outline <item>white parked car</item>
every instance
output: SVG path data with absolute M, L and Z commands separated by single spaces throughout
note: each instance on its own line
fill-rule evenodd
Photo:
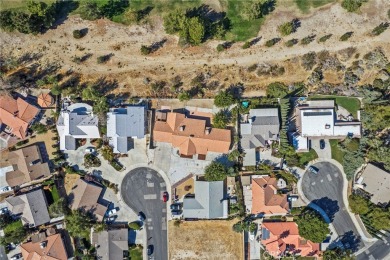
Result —
M 107 215 L 110 216 L 115 214 L 116 212 L 117 214 L 117 209 L 113 208 L 115 209 L 113 209 L 109 211 L 108 211 Z
M 93 153 L 97 150 L 93 147 L 89 147 L 87 148 L 86 148 L 85 152 L 88 153 Z
M 10 186 L 5 186 L 7 187 L 3 187 L 1 190 L 1 192 L 5 192 L 12 191 L 12 188 Z

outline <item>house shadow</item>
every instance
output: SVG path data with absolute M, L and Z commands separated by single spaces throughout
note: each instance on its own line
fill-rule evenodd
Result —
M 337 212 L 338 212 L 340 208 L 337 201 L 336 200 L 332 200 L 327 197 L 323 197 L 323 198 L 315 200 L 314 200 L 310 203 L 313 203 L 320 207 L 327 215 L 331 223 L 332 222 L 333 222 L 334 217 Z
M 131 245 L 136 244 L 137 232 L 135 230 L 131 229 L 129 229 L 128 232 L 128 241 L 129 245 Z

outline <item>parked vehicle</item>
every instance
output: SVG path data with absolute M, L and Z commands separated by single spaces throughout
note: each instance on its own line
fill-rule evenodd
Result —
M 93 147 L 89 147 L 87 148 L 86 148 L 85 152 L 88 153 L 93 153 L 97 150 Z
M 117 209 L 113 208 L 115 209 L 111 209 L 111 210 L 107 212 L 108 217 L 109 216 L 113 215 L 117 213 Z
M 313 166 L 310 166 L 308 169 L 309 171 L 315 174 L 318 174 L 319 170 L 319 169 Z
M 169 197 L 168 191 L 167 193 L 166 190 L 163 194 L 163 202 L 167 202 Z
M 0 210 L 0 215 L 2 215 L 8 213 L 8 208 L 6 207 L 2 208 Z
M 9 186 L 5 186 L 7 187 L 4 187 L 0 190 L 3 192 L 7 192 L 12 190 L 13 189 Z
M 16 254 L 10 258 L 12 259 L 10 260 L 14 260 L 21 259 L 22 258 L 22 254 L 20 253 Z
M 143 222 L 146 218 L 145 214 L 143 212 L 139 212 L 138 216 L 140 221 L 142 221 Z
M 148 245 L 147 250 L 147 255 L 150 256 L 153 254 L 154 250 L 154 249 L 153 245 Z
M 325 143 L 324 139 L 321 139 L 320 142 L 320 149 L 324 149 L 325 147 Z
M 181 208 L 181 204 L 177 203 L 172 204 L 170 205 L 170 209 L 173 211 L 176 210 L 180 210 Z

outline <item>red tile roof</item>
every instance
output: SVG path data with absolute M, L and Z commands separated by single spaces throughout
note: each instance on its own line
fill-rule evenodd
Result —
M 56 235 L 49 236 L 42 241 L 32 242 L 25 243 L 20 245 L 21 250 L 23 257 L 23 259 L 28 260 L 39 260 L 43 259 L 48 260 L 67 260 L 68 258 L 64 243 L 62 239 L 60 234 L 54 234 Z M 45 247 L 41 247 L 42 242 L 46 243 Z
M 52 96 L 48 93 L 41 93 L 37 98 L 38 105 L 42 108 L 46 108 L 52 106 L 54 104 L 54 100 Z
M 289 208 L 289 204 L 287 200 L 287 195 L 283 194 L 277 194 L 277 179 L 266 176 L 252 178 L 252 214 L 283 214 L 288 213 Z
M 205 155 L 208 151 L 222 153 L 228 153 L 231 142 L 231 135 L 230 130 L 207 127 L 205 119 L 187 118 L 184 114 L 169 112 L 167 114 L 166 121 L 156 121 L 154 126 L 153 135 L 154 140 L 158 142 L 167 142 L 172 144 L 172 146 L 178 148 L 181 154 L 187 156 L 191 156 L 197 154 L 201 154 Z
M 26 137 L 27 130 L 30 123 L 40 111 L 38 108 L 30 104 L 24 100 L 20 98 L 14 99 L 13 97 L 6 95 L 0 97 L 0 122 L 6 125 L 12 129 L 12 134 L 22 139 Z
M 304 256 L 318 256 L 320 252 L 320 244 L 311 242 L 310 240 L 306 240 L 299 236 L 298 225 L 294 222 L 263 222 L 262 224 L 263 234 L 265 229 L 269 231 L 269 237 L 264 237 L 264 233 L 261 242 L 265 247 L 269 254 L 276 258 L 277 258 L 287 251 L 293 254 Z

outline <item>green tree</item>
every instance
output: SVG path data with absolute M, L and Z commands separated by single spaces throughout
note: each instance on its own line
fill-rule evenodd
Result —
M 243 10 L 243 15 L 246 20 L 253 20 L 261 18 L 266 15 L 273 10 L 273 6 L 276 2 L 273 0 L 262 0 L 260 1 L 256 1 L 254 2 L 248 1 L 246 5 Z
M 282 34 L 280 35 L 285 36 L 289 35 L 294 32 L 294 25 L 292 21 L 288 22 L 282 24 L 278 26 L 278 31 Z
M 390 126 L 390 106 L 386 105 L 384 105 L 366 104 L 363 113 L 363 122 L 364 128 L 374 131 L 384 129 Z
M 52 86 L 50 90 L 52 94 L 56 96 L 60 95 L 62 91 L 61 87 L 57 84 L 56 84 Z
M 381 208 L 377 207 L 367 214 L 367 215 L 370 220 L 370 224 L 373 225 L 371 226 L 378 230 L 386 230 L 390 229 L 390 208 L 383 209 Z
M 363 215 L 369 212 L 369 204 L 368 200 L 367 200 L 361 196 L 355 194 L 351 194 L 348 199 L 350 208 L 351 208 L 351 211 L 356 214 L 360 214 Z
M 185 14 L 183 14 L 181 10 L 176 9 L 164 17 L 164 27 L 165 31 L 169 34 L 173 34 L 179 32 L 183 27 L 185 20 L 186 19 Z
M 222 110 L 213 115 L 213 127 L 216 128 L 225 129 L 230 122 L 231 120 L 231 116 L 230 116 L 228 111 L 224 110 Z
M 7 31 L 11 31 L 15 30 L 15 27 L 14 23 L 13 18 L 15 15 L 15 13 L 13 11 L 9 10 L 5 10 L 0 12 L 0 28 L 1 28 Z
M 228 154 L 228 158 L 229 160 L 234 162 L 237 161 L 240 155 L 240 152 L 236 149 L 234 150 L 233 150 Z
M 103 97 L 100 97 L 94 102 L 93 111 L 98 114 L 104 114 L 108 112 L 109 111 L 109 107 L 106 96 L 101 96 Z
M 17 220 L 10 223 L 4 227 L 3 231 L 5 236 L 0 238 L 0 243 L 5 246 L 7 244 L 11 243 L 18 244 L 20 243 L 27 237 L 28 233 L 28 229 L 22 224 L 21 220 Z
M 73 237 L 83 238 L 89 240 L 90 233 L 90 229 L 93 225 L 93 221 L 91 217 L 89 215 L 85 214 L 78 210 L 76 210 L 69 214 L 65 217 L 66 228 L 70 235 Z
M 79 39 L 83 37 L 83 34 L 81 30 L 76 30 L 78 29 L 74 30 L 73 31 L 73 36 L 75 39 Z
M 181 102 L 189 101 L 191 98 L 190 93 L 188 91 L 184 91 L 184 92 L 179 93 L 178 98 Z
M 47 131 L 47 127 L 41 123 L 39 122 L 35 122 L 37 123 L 34 123 L 31 127 L 32 130 L 38 134 L 46 133 Z
M 193 45 L 198 45 L 203 42 L 205 34 L 205 26 L 203 21 L 198 17 L 193 17 L 188 20 L 188 25 L 189 39 L 190 43 L 195 44 Z
M 97 88 L 92 85 L 91 85 L 86 88 L 83 89 L 82 94 L 82 98 L 83 100 L 96 101 L 101 97 L 101 95 L 97 89 Z
M 87 2 L 83 2 L 80 6 L 78 10 L 79 13 L 81 18 L 85 20 L 96 20 L 102 17 L 101 11 L 100 10 L 96 2 L 88 1 Z
M 306 239 L 316 243 L 320 243 L 324 241 L 330 232 L 328 224 L 324 221 L 320 215 L 314 211 L 310 209 L 306 209 L 299 217 L 297 220 L 298 227 L 300 236 Z
M 235 99 L 233 95 L 229 92 L 225 91 L 221 91 L 215 96 L 214 101 L 214 105 L 220 108 L 227 107 L 228 107 L 234 104 L 236 100 Z
M 354 12 L 358 11 L 363 3 L 367 1 L 368 0 L 343 0 L 341 4 L 341 6 L 349 12 Z
M 266 93 L 268 97 L 281 98 L 282 98 L 288 95 L 288 87 L 282 83 L 278 82 L 274 82 L 276 83 L 272 83 L 267 86 Z
M 48 209 L 50 217 L 54 218 L 62 216 L 67 214 L 68 213 L 68 209 L 66 204 L 66 200 L 64 198 L 60 198 L 52 204 L 50 205 Z
M 213 161 L 205 168 L 205 176 L 204 176 L 207 181 L 219 181 L 224 180 L 227 176 L 227 170 L 225 165 L 219 162 Z
M 112 147 L 108 145 L 104 145 L 101 149 L 101 152 L 104 159 L 110 162 L 114 160 L 114 155 Z
M 12 217 L 8 214 L 3 214 L 1 215 L 0 216 L 0 229 L 4 229 L 7 225 L 13 222 L 13 221 Z

